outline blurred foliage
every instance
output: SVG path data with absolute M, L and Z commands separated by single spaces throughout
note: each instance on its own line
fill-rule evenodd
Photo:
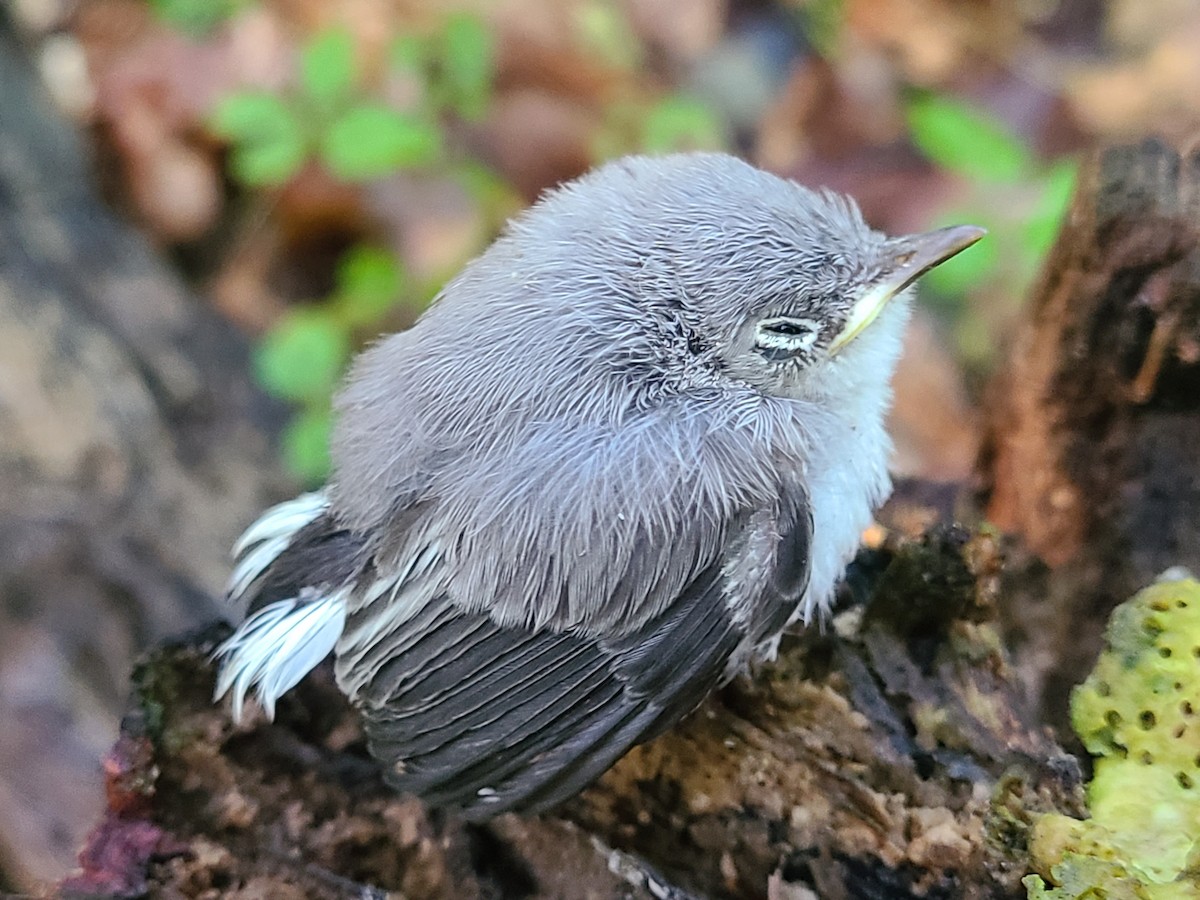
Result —
M 433 97 L 438 104 L 453 110 L 466 120 L 478 120 L 484 115 L 491 97 L 494 68 L 494 49 L 491 36 L 480 21 L 462 13 L 449 16 L 445 26 L 437 36 L 433 54 L 421 54 L 422 45 L 417 43 L 414 63 L 423 68 Z
M 798 8 L 803 24 L 803 31 L 814 48 L 821 56 L 831 59 L 836 57 L 841 39 L 845 17 L 845 0 L 803 0 Z
M 362 73 L 353 35 L 345 28 L 333 27 L 314 33 L 301 48 L 295 89 L 284 94 L 252 90 L 236 92 L 220 101 L 212 122 L 213 130 L 230 143 L 230 172 L 248 188 L 279 188 L 297 177 L 304 166 L 316 162 L 338 181 L 355 184 L 407 171 L 452 179 L 463 187 L 489 220 L 501 220 L 518 205 L 513 190 L 451 140 L 448 125 L 455 119 L 470 121 L 483 116 L 491 99 L 495 65 L 492 37 L 478 17 L 453 12 L 428 34 L 396 36 L 387 51 L 388 70 L 413 80 L 420 90 L 411 108 L 401 110 L 377 97 Z M 283 436 L 283 453 L 290 470 L 307 483 L 319 483 L 328 473 L 331 396 L 349 359 L 360 340 L 377 333 L 396 304 L 423 305 L 432 293 L 428 286 L 411 284 L 397 259 L 387 251 L 363 245 L 348 251 L 337 272 L 335 292 L 323 301 L 293 309 L 279 319 L 261 341 L 256 358 L 259 381 L 269 392 L 297 405 L 297 412 Z
M 1090 677 L 1072 694 L 1072 725 L 1088 750 L 1096 757 L 1093 778 L 1088 787 L 1089 819 L 1082 821 L 1058 814 L 1043 815 L 1034 825 L 1030 854 L 1039 873 L 1024 879 L 1031 900 L 1074 900 L 1078 898 L 1138 898 L 1142 900 L 1172 900 L 1200 895 L 1200 665 L 1200 582 L 1188 577 L 1162 581 L 1144 590 L 1114 611 L 1105 637 L 1107 645 Z
M 639 92 L 611 97 L 605 106 L 603 126 L 591 141 L 591 156 L 594 164 L 635 152 L 658 154 L 696 150 L 720 150 L 729 148 L 730 138 L 726 124 L 702 101 L 685 93 L 650 94 Z M 587 52 L 605 65 L 617 70 L 632 71 L 645 66 L 648 55 L 631 24 L 623 5 L 612 0 L 593 0 L 581 6 L 575 20 L 578 39 Z
M 694 150 L 719 150 L 728 148 L 729 137 L 723 124 L 705 104 L 694 98 L 681 94 L 673 94 L 650 101 L 638 99 L 612 104 L 606 111 L 605 124 L 592 142 L 592 157 L 597 162 L 636 152 L 656 154 Z
M 310 158 L 316 157 L 337 179 L 352 182 L 382 177 L 396 171 L 431 165 L 442 156 L 443 135 L 435 103 L 415 112 L 401 111 L 371 97 L 361 84 L 353 38 L 348 31 L 336 27 L 317 33 L 301 48 L 298 89 L 291 95 L 283 97 L 264 91 L 242 91 L 223 99 L 212 121 L 215 131 L 231 142 L 231 168 L 234 176 L 249 186 L 278 186 L 290 181 Z M 440 35 L 428 42 L 440 49 Z
M 1023 179 L 1033 166 L 1031 155 L 1024 145 L 995 119 L 952 99 L 933 94 L 916 95 L 907 106 L 908 126 L 913 139 L 921 151 L 930 159 L 947 169 L 984 183 L 1009 183 Z
M 385 250 L 361 245 L 345 254 L 337 268 L 335 292 L 322 303 L 293 309 L 280 318 L 258 346 L 255 357 L 258 380 L 270 393 L 296 404 L 299 410 L 283 434 L 284 461 L 295 474 L 306 482 L 318 482 L 326 476 L 329 466 L 328 440 L 331 427 L 331 398 L 354 348 L 356 335 L 376 325 L 408 290 L 408 279 L 393 255 Z
M 574 18 L 576 37 L 588 55 L 615 69 L 630 71 L 640 68 L 644 62 L 643 48 L 623 8 L 614 0 L 589 0 L 577 6 Z
M 206 34 L 246 5 L 249 0 L 148 0 L 154 12 L 160 19 L 183 33 L 194 36 L 201 36 Z
M 988 362 L 993 343 L 979 333 L 979 321 L 959 301 L 969 290 L 1021 298 L 1053 242 L 1073 192 L 1077 166 L 1073 160 L 1043 162 L 1025 143 L 997 119 L 952 97 L 920 92 L 910 98 L 906 110 L 909 133 L 915 145 L 932 163 L 961 177 L 966 186 L 965 195 L 957 205 L 944 211 L 935 225 L 970 223 L 988 228 L 989 238 L 927 273 L 922 282 L 935 296 L 933 303 L 956 329 L 959 354 L 969 362 Z
M 295 88 L 283 93 L 245 89 L 221 100 L 210 125 L 230 146 L 229 167 L 233 177 L 251 189 L 280 188 L 295 179 L 306 165 L 318 164 L 340 182 L 361 183 L 408 171 L 451 178 L 465 189 L 496 227 L 517 205 L 513 189 L 455 142 L 449 123 L 477 121 L 486 115 L 493 96 L 495 47 L 484 21 L 469 13 L 451 12 L 430 33 L 397 35 L 385 54 L 388 71 L 408 78 L 420 88 L 410 108 L 398 109 L 379 98 L 361 70 L 353 36 L 345 28 L 333 27 L 316 32 L 301 46 Z M 307 483 L 317 483 L 327 475 L 331 396 L 351 355 L 362 338 L 376 333 L 398 302 L 416 308 L 435 294 L 436 286 L 411 284 L 397 260 L 383 250 L 361 247 L 350 251 L 337 273 L 337 286 L 331 298 L 287 312 L 265 335 L 257 352 L 258 380 L 269 392 L 296 405 L 298 411 L 283 436 L 283 452 L 289 468 Z M 720 120 L 697 99 L 670 93 L 661 97 L 640 95 L 612 102 L 593 146 L 594 162 L 636 151 L 655 153 L 725 147 L 729 141 Z M 619 6 L 599 0 L 586 6 L 578 20 L 585 46 L 608 62 L 630 67 L 639 64 L 643 53 Z

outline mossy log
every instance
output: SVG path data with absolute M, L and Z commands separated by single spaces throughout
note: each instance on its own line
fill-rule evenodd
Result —
M 672 732 L 632 752 L 594 786 L 553 816 L 526 821 L 510 815 L 483 826 L 466 826 L 387 791 L 366 754 L 355 717 L 322 670 L 287 697 L 274 724 L 260 719 L 237 728 L 211 699 L 213 671 L 209 656 L 223 629 L 155 652 L 135 674 L 136 701 L 110 762 L 110 810 L 84 855 L 85 872 L 65 886 L 76 892 L 138 890 L 160 895 L 360 897 L 367 888 L 415 897 L 754 897 L 954 898 L 1015 897 L 1027 868 L 1026 832 L 1035 811 L 1079 812 L 1079 770 L 1030 715 L 1012 676 L 993 618 L 999 559 L 993 537 L 940 527 L 917 539 L 896 538 L 859 559 L 848 605 L 828 634 L 813 630 L 786 643 L 779 660 L 717 694 Z

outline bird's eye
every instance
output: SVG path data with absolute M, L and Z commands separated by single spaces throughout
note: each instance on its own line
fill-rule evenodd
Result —
M 762 320 L 756 324 L 755 345 L 768 358 L 776 360 L 788 358 L 805 352 L 812 348 L 820 334 L 820 325 L 811 319 L 787 317 L 775 317 Z

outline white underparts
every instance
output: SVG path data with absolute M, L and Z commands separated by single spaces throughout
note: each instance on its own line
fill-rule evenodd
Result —
M 906 295 L 899 295 L 831 362 L 827 377 L 829 395 L 839 399 L 829 407 L 834 414 L 823 419 L 808 470 L 807 486 L 813 522 L 808 591 L 791 620 L 809 625 L 829 611 L 836 587 L 860 544 L 861 534 L 870 525 L 875 511 L 892 490 L 887 466 L 892 446 L 884 420 L 891 403 L 890 375 L 900 354 L 909 305 Z M 774 652 L 773 645 L 763 650 Z

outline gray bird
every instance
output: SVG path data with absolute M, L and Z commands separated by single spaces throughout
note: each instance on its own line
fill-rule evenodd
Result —
M 753 660 L 772 657 L 784 627 L 823 614 L 864 529 L 890 490 L 885 414 L 909 303 L 906 290 L 919 275 L 980 239 L 983 230 L 965 226 L 894 239 L 868 228 L 852 200 L 803 187 L 721 154 L 690 154 L 617 160 L 546 195 L 452 281 L 415 325 L 360 354 L 336 403 L 333 477 L 325 489 L 270 509 L 240 538 L 229 595 L 250 602 L 250 616 L 219 649 L 218 697 L 230 691 L 236 720 L 251 690 L 269 716 L 279 697 L 332 652 L 337 682 L 361 713 L 372 752 L 395 787 L 478 820 L 509 810 L 543 811 L 580 791 L 632 746 L 661 733 Z

